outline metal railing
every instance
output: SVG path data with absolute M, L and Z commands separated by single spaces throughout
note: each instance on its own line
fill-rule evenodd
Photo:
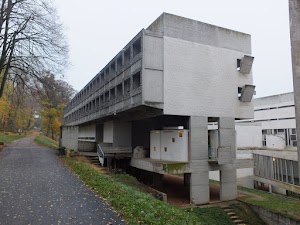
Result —
M 102 167 L 104 164 L 104 159 L 105 155 L 99 143 L 97 145 L 97 153 L 99 160 L 99 161 Z

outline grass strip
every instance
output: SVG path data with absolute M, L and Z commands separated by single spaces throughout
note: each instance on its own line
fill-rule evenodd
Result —
M 38 136 L 34 139 L 34 143 L 35 142 L 38 144 L 54 149 L 58 149 L 58 142 L 51 139 L 45 136 L 41 135 L 39 136 Z
M 10 134 L 0 134 L 0 142 L 5 142 L 3 143 L 8 144 L 15 140 L 20 139 L 26 137 L 23 135 L 14 134 L 8 133 Z
M 250 204 L 256 205 L 271 211 L 282 215 L 292 219 L 300 220 L 300 199 L 296 197 L 291 197 L 273 193 L 269 193 L 264 191 L 246 188 L 241 188 L 240 186 L 239 191 L 248 195 L 244 197 L 240 197 L 239 200 Z
M 151 195 L 143 192 L 142 187 L 134 177 L 126 174 L 111 175 L 106 175 L 98 171 L 89 164 L 85 162 L 72 158 L 62 157 L 63 162 L 88 185 L 91 187 L 117 210 L 120 215 L 130 224 L 164 224 L 168 225 L 199 224 L 233 224 L 225 213 L 221 209 L 217 208 L 195 209 L 182 209 L 156 199 Z

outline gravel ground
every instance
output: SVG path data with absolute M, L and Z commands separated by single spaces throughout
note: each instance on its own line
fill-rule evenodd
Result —
M 125 224 L 124 220 L 103 200 L 95 195 L 82 181 L 71 173 L 56 157 L 56 151 L 39 146 L 34 143 L 32 138 L 24 138 L 14 142 L 0 153 L 0 225 L 17 225 L 22 224 L 29 225 L 44 224 L 42 225 L 53 224 L 94 224 Z

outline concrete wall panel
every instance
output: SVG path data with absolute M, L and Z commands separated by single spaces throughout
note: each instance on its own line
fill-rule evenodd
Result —
M 238 100 L 237 88 L 247 84 L 252 84 L 252 74 L 242 75 L 237 71 L 236 65 L 237 59 L 243 57 L 244 53 L 222 48 L 218 48 L 200 44 L 167 37 L 164 37 L 164 47 L 165 51 L 164 60 L 164 114 L 193 115 L 215 117 L 253 118 L 253 102 L 243 103 Z

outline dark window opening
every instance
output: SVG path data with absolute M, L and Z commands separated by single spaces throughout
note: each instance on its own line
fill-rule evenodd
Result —
M 104 72 L 102 72 L 100 76 L 101 80 L 101 83 L 104 83 Z
M 124 92 L 125 94 L 130 92 L 130 78 L 124 81 Z
M 122 68 L 122 55 L 118 57 L 117 62 L 117 71 L 120 71 Z
M 139 72 L 133 75 L 133 89 L 135 89 L 139 87 L 140 87 L 141 83 L 140 76 L 140 72 Z
M 100 102 L 99 101 L 99 97 L 97 97 L 96 100 L 96 106 L 98 109 Z
M 117 97 L 119 97 L 123 95 L 123 89 L 122 82 L 121 84 L 117 85 Z
M 116 72 L 115 61 L 113 64 L 112 63 L 110 68 L 112 69 L 110 71 L 112 76 L 114 76 Z
M 116 98 L 115 89 L 116 88 L 112 88 L 110 91 L 110 99 L 112 100 Z
M 141 52 L 141 38 L 137 39 L 133 44 L 133 57 L 134 57 Z
M 96 106 L 95 101 L 94 99 L 92 102 L 92 110 L 96 109 L 95 108 L 95 104 Z
M 130 48 L 128 48 L 124 53 L 124 64 L 126 65 L 130 63 Z
M 109 75 L 110 70 L 109 72 L 109 67 L 108 67 L 105 72 L 105 80 L 109 79 L 110 73 Z
M 105 101 L 106 103 L 109 102 L 109 91 L 105 92 Z
M 101 95 L 100 98 L 100 103 L 101 105 L 104 104 L 104 95 Z
M 241 59 L 237 59 L 237 70 L 240 70 L 241 66 Z

